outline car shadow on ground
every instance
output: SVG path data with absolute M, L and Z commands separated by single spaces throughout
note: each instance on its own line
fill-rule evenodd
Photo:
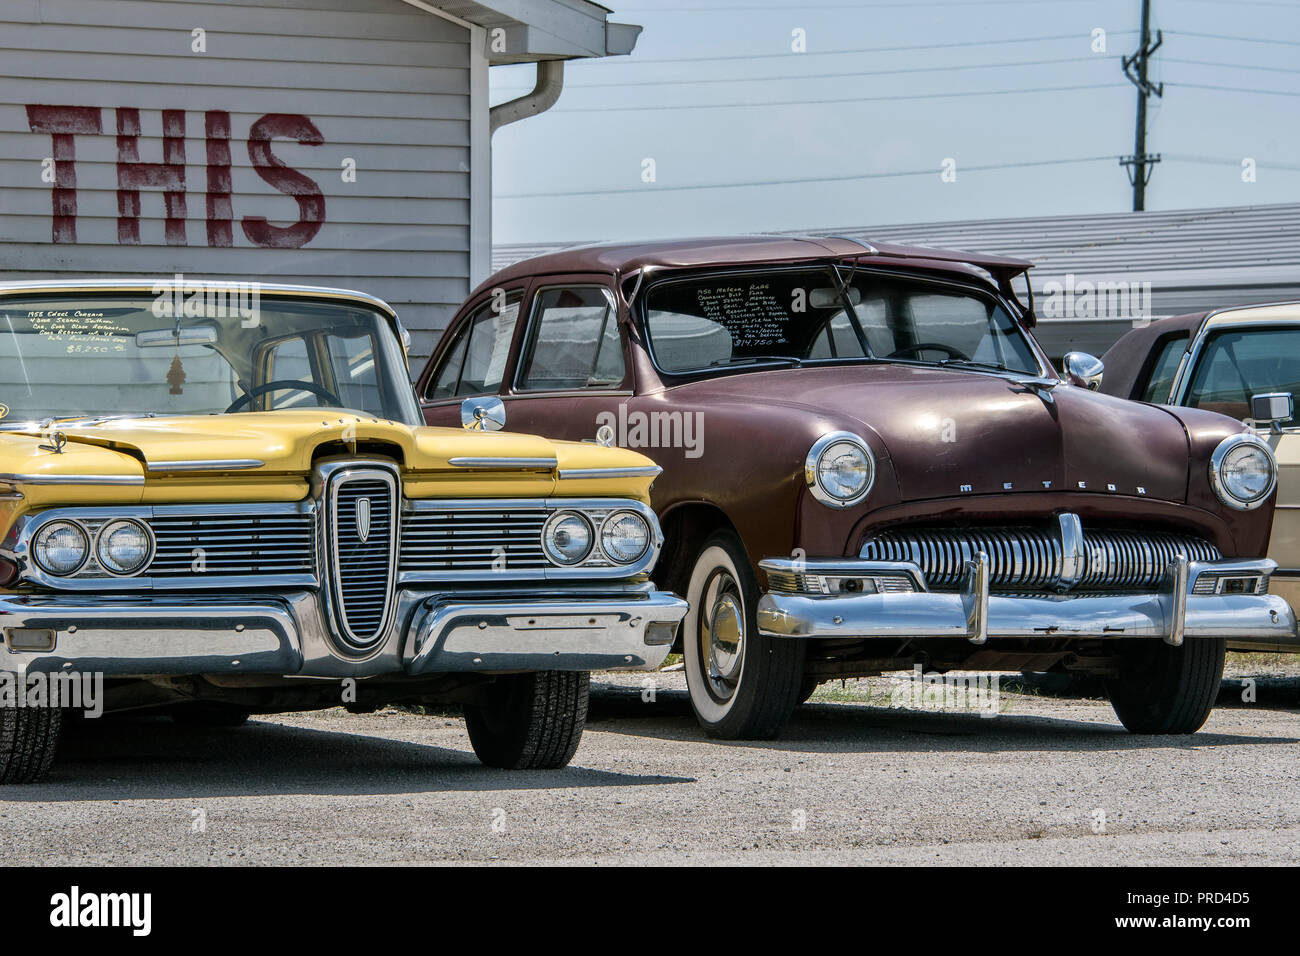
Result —
M 940 751 L 993 753 L 1015 751 L 1130 751 L 1170 747 L 1197 748 L 1300 743 L 1300 737 L 1213 733 L 1204 731 L 1189 736 L 1149 736 L 1128 734 L 1118 722 L 1104 723 L 1013 712 L 985 718 L 976 713 L 942 713 L 859 703 L 821 703 L 814 701 L 797 708 L 793 721 L 778 741 L 716 741 L 719 745 L 814 753 Z M 630 688 L 593 687 L 588 726 L 592 731 L 656 737 L 665 740 L 709 740 L 696 723 L 686 691 L 657 690 L 652 701 Z
M 49 802 L 106 799 L 123 800 L 302 794 L 350 796 L 459 791 L 482 792 L 660 785 L 694 782 L 692 777 L 629 774 L 581 767 L 581 749 L 572 765 L 562 770 L 508 771 L 484 767 L 471 752 L 372 735 L 321 730 L 254 720 L 240 728 L 208 729 L 180 726 L 165 718 L 79 720 L 64 735 L 51 773 L 42 784 L 0 788 L 0 801 Z

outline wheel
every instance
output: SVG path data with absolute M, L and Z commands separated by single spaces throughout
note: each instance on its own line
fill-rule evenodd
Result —
M 798 704 L 804 704 L 811 698 L 821 683 L 816 679 L 805 677 L 799 689 Z
M 172 711 L 171 716 L 176 723 L 188 726 L 214 728 L 231 728 L 243 725 L 249 718 L 250 712 L 233 705 L 202 701 L 183 705 Z
M 589 677 L 588 672 L 556 672 L 552 671 L 500 676 L 486 688 L 488 699 L 483 703 L 464 706 L 466 726 L 475 753 L 485 765 L 506 769 L 557 769 L 566 766 L 577 751 L 585 725 L 588 707 Z
M 1204 724 L 1214 705 L 1222 679 L 1226 643 L 1224 639 L 1188 639 L 1178 648 L 1155 640 L 1136 642 L 1121 649 L 1121 676 L 1105 681 L 1115 713 L 1129 732 L 1143 734 L 1193 734 Z
M 704 543 L 691 571 L 687 593 L 690 608 L 684 622 L 683 653 L 691 703 L 700 725 L 711 736 L 727 739 L 773 739 L 785 728 L 798 701 L 803 681 L 804 647 L 800 642 L 760 636 L 756 622 L 758 586 L 740 541 L 733 531 L 714 532 Z
M 54 758 L 60 736 L 62 723 L 62 710 L 57 707 L 18 708 L 5 706 L 0 708 L 0 784 L 20 784 L 38 782 L 48 771 Z

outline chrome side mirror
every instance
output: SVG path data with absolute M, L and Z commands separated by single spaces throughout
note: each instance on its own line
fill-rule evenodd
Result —
M 1281 422 L 1288 421 L 1294 417 L 1294 399 L 1292 393 L 1285 392 L 1255 394 L 1251 396 L 1250 403 L 1251 417 L 1257 427 L 1264 426 L 1279 427 Z
M 1064 355 L 1063 368 L 1066 379 L 1072 384 L 1092 390 L 1098 390 L 1103 381 L 1104 365 L 1100 359 L 1088 353 L 1082 352 L 1071 352 Z
M 466 399 L 461 406 L 461 419 L 463 427 L 468 430 L 491 431 L 504 429 L 506 421 L 506 413 L 504 403 L 498 397 L 482 396 Z

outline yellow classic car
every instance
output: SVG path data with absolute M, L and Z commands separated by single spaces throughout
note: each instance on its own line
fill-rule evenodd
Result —
M 1300 391 L 1300 301 L 1224 308 L 1161 319 L 1126 334 L 1102 358 L 1106 371 L 1101 388 L 1112 395 L 1153 403 L 1207 409 L 1241 420 L 1269 445 L 1277 461 L 1277 500 L 1268 555 L 1278 565 L 1271 577 L 1270 591 L 1284 598 L 1294 608 L 1300 608 L 1300 422 L 1296 421 L 1294 396 Z M 1300 653 L 1300 639 L 1293 635 L 1287 640 L 1229 641 L 1229 649 Z
M 389 703 L 460 702 L 475 753 L 489 766 L 562 767 L 573 757 L 583 729 L 590 669 L 656 667 L 665 658 L 687 605 L 648 580 L 663 539 L 647 496 L 658 467 L 635 452 L 496 431 L 491 402 L 468 403 L 462 428 L 425 427 L 410 386 L 401 325 L 386 303 L 357 292 L 244 283 L 196 284 L 179 277 L 161 283 L 43 282 L 0 285 L 0 784 L 41 778 L 53 759 L 64 711 L 159 710 L 182 722 L 231 725 L 258 714 L 336 706 L 362 712 Z

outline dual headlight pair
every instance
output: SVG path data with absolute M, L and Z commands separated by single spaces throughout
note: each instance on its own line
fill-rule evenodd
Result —
M 140 572 L 151 558 L 153 547 L 152 535 L 144 525 L 133 519 L 115 519 L 105 523 L 94 536 L 94 554 L 100 566 L 110 574 L 128 576 Z M 91 533 L 79 522 L 68 520 L 56 520 L 43 525 L 35 536 L 32 546 L 32 556 L 39 567 L 47 573 L 58 576 L 69 576 L 82 569 L 91 554 Z
M 550 517 L 543 528 L 542 545 L 549 559 L 558 565 L 569 566 L 580 564 L 592 554 L 598 538 L 601 551 L 615 564 L 628 565 L 638 561 L 651 546 L 652 534 L 649 522 L 645 517 L 635 511 L 615 511 L 599 521 L 599 532 L 588 515 L 575 511 L 558 511 Z

